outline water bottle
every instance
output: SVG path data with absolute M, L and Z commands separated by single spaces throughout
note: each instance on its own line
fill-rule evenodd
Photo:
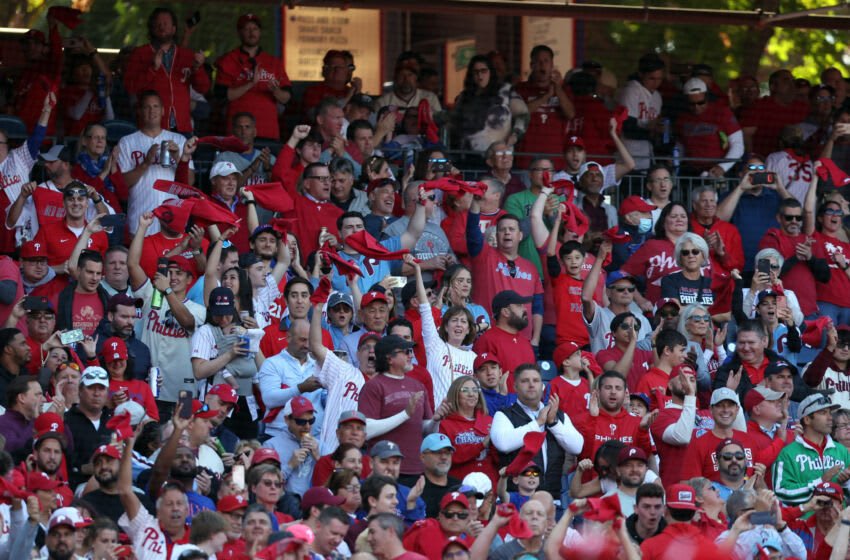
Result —
M 149 377 L 148 381 L 152 395 L 156 400 L 160 395 L 159 382 L 160 384 L 161 375 L 160 368 L 154 366 L 149 369 Z
M 106 105 L 106 78 L 103 74 L 99 74 L 97 78 L 97 89 L 98 105 L 101 109 L 105 109 Z

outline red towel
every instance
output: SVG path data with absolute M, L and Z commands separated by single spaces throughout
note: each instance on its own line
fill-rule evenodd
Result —
M 114 416 L 107 421 L 106 428 L 114 431 L 118 441 L 125 440 L 133 435 L 133 429 L 131 425 L 131 416 L 128 410 L 123 413 L 115 416 Z
M 439 143 L 439 130 L 432 117 L 430 104 L 427 99 L 423 99 L 419 102 L 418 109 L 418 125 L 420 134 L 424 134 L 428 142 L 433 143 Z
M 614 111 L 612 116 L 617 121 L 616 130 L 617 135 L 621 135 L 624 121 L 628 118 L 628 109 L 624 106 L 618 106 Z
M 154 216 L 160 219 L 171 229 L 178 232 L 185 232 L 191 213 L 192 209 L 196 203 L 196 199 L 178 199 L 169 199 L 153 210 Z
M 47 16 L 55 19 L 71 30 L 72 30 L 82 23 L 82 11 L 74 8 L 62 6 L 53 6 L 49 8 Z
M 621 233 L 623 234 L 618 233 L 619 226 L 616 226 L 603 232 L 603 236 L 614 244 L 623 244 L 628 243 L 631 239 L 631 235 L 627 232 Z
M 323 304 L 327 302 L 331 291 L 331 283 L 328 276 L 323 276 L 319 282 L 318 286 L 314 291 L 310 298 L 311 305 Z
M 523 439 L 523 446 L 518 453 L 514 460 L 506 467 L 506 476 L 518 476 L 529 462 L 533 459 L 542 448 L 546 436 L 546 432 L 527 432 Z
M 289 194 L 285 190 L 280 182 L 274 182 L 272 183 L 263 183 L 246 186 L 245 190 L 253 193 L 255 200 L 257 204 L 271 211 L 282 213 L 289 212 L 294 209 L 294 202 Z
M 357 264 L 346 260 L 341 257 L 336 250 L 330 246 L 329 242 L 326 242 L 324 246 L 319 250 L 320 257 L 326 258 L 336 265 L 339 273 L 345 276 L 363 276 L 362 272 Z
M 208 197 L 201 191 L 193 186 L 178 182 L 161 179 L 156 181 L 153 186 L 156 190 L 177 196 L 177 197 L 182 199 L 187 198 L 198 198 L 207 199 Z
M 399 251 L 389 251 L 364 229 L 359 232 L 352 234 L 347 237 L 345 242 L 363 256 L 380 260 L 398 260 L 411 251 L 406 249 Z

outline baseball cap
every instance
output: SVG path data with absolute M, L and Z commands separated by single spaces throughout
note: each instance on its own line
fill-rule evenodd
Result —
M 55 310 L 53 305 L 49 299 L 45 296 L 29 296 L 33 299 L 29 300 L 26 309 L 27 313 L 46 311 L 55 314 Z
M 121 305 L 122 306 L 141 308 L 144 304 L 144 300 L 140 298 L 135 298 L 123 293 L 112 295 L 107 302 L 107 311 L 113 312 L 117 310 L 117 306 Z
M 394 352 L 401 350 L 406 350 L 415 346 L 415 343 L 406 340 L 396 335 L 387 335 L 377 342 L 374 349 L 376 357 L 381 356 L 385 358 L 390 356 Z
M 27 489 L 33 492 L 42 490 L 47 491 L 51 491 L 56 489 L 63 485 L 61 481 L 52 479 L 47 473 L 41 472 L 31 472 L 27 474 L 26 482 Z
M 61 160 L 70 164 L 73 160 L 73 154 L 71 149 L 61 144 L 57 144 L 53 146 L 46 152 L 40 154 L 41 159 L 46 162 L 53 162 Z
M 468 499 L 463 493 L 459 492 L 451 492 L 444 495 L 440 502 L 440 510 L 445 509 L 449 505 L 453 503 L 457 503 L 461 504 L 464 508 L 468 509 L 470 505 Z
M 221 176 L 228 176 L 234 174 L 240 174 L 239 170 L 236 167 L 232 162 L 228 161 L 219 161 L 212 166 L 210 173 L 210 179 L 212 179 Z
M 763 533 L 762 539 L 760 540 L 760 544 L 756 542 L 756 552 L 758 552 L 757 546 L 759 546 L 763 549 L 770 548 L 780 553 L 783 549 L 783 545 L 781 537 L 774 531 L 769 533 Z M 759 554 L 753 554 L 752 558 L 758 558 Z
M 352 296 L 349 294 L 341 292 L 334 292 L 329 296 L 327 304 L 327 308 L 330 309 L 340 304 L 344 304 L 349 306 L 352 310 L 354 309 Z
M 565 141 L 564 149 L 566 150 L 572 147 L 578 147 L 584 150 L 585 148 L 585 144 L 582 138 L 578 136 L 569 136 Z
M 632 195 L 624 199 L 620 204 L 618 215 L 622 217 L 632 212 L 636 211 L 646 213 L 656 209 L 658 207 L 646 201 L 641 197 L 636 195 Z
M 83 370 L 80 383 L 84 386 L 88 387 L 99 384 L 108 387 L 109 385 L 109 376 L 106 370 L 98 366 L 89 366 Z
M 531 297 L 524 297 L 513 290 L 505 290 L 496 294 L 493 299 L 491 308 L 494 316 L 498 316 L 501 310 L 513 304 L 529 304 L 534 299 Z
M 36 434 L 39 438 L 43 435 L 50 432 L 64 432 L 64 422 L 61 416 L 53 412 L 46 412 L 39 415 L 34 421 L 34 429 Z
M 382 335 L 376 332 L 372 331 L 367 331 L 360 336 L 357 347 L 358 351 L 362 345 L 366 342 L 370 340 L 380 341 L 382 339 Z
M 102 455 L 105 455 L 112 458 L 120 460 L 121 458 L 121 453 L 115 446 L 109 445 L 102 445 L 94 450 L 91 461 L 94 462 L 96 458 Z
M 340 414 L 338 422 L 338 426 L 350 422 L 359 422 L 365 425 L 367 422 L 367 417 L 361 412 L 357 410 L 347 410 Z
M 372 303 L 377 301 L 385 303 L 389 303 L 385 294 L 377 290 L 373 290 L 368 292 L 362 296 L 360 305 L 361 309 L 364 308 Z
M 403 458 L 403 454 L 399 446 L 394 442 L 387 440 L 380 440 L 372 446 L 369 453 L 370 457 L 375 458 L 386 459 L 392 457 L 399 457 Z
M 695 492 L 692 486 L 684 484 L 674 484 L 668 487 L 665 500 L 667 507 L 674 509 L 695 510 L 697 509 L 695 501 Z
M 537 471 L 538 473 L 542 473 L 542 468 L 536 463 L 532 460 L 529 460 L 518 472 L 521 477 L 523 473 L 530 471 Z
M 825 496 L 833 499 L 843 504 L 844 496 L 842 488 L 840 485 L 834 482 L 829 481 L 827 482 L 821 482 L 816 485 L 813 492 L 813 496 Z
M 441 433 L 432 433 L 425 437 L 420 447 L 420 453 L 439 451 L 448 448 L 453 451 L 456 449 L 452 446 L 450 438 L 446 435 Z
M 258 263 L 262 262 L 262 258 L 257 254 L 253 252 L 248 252 L 240 255 L 238 261 L 240 268 L 246 269 Z
M 677 309 L 681 309 L 681 303 L 675 298 L 661 298 L 656 301 L 654 308 L 653 313 L 656 314 L 664 307 L 668 305 L 674 305 Z
M 647 458 L 646 454 L 642 449 L 634 447 L 623 447 L 618 454 L 617 464 L 621 465 L 626 462 L 632 460 L 638 460 L 647 463 Z
M 109 364 L 119 360 L 128 360 L 128 352 L 125 342 L 121 338 L 115 337 L 110 337 L 104 341 L 103 345 L 101 348 L 101 354 L 106 364 Z
M 686 95 L 705 93 L 707 92 L 707 87 L 704 81 L 697 77 L 695 77 L 687 80 L 683 85 L 682 92 Z
M 209 419 L 214 418 L 218 415 L 218 411 L 210 409 L 208 405 L 196 399 L 192 401 L 192 417 L 200 419 Z
M 484 496 L 493 490 L 492 481 L 488 476 L 481 472 L 470 472 L 462 479 L 462 485 L 472 488 L 476 494 L 476 506 L 479 507 L 482 505 Z
M 806 416 L 825 409 L 834 410 L 842 407 L 838 404 L 833 404 L 828 396 L 821 394 L 813 394 L 808 396 L 799 404 L 798 411 L 798 420 L 800 420 Z
M 215 395 L 223 402 L 232 404 L 236 404 L 238 400 L 238 395 L 236 389 L 230 385 L 225 383 L 220 383 L 213 386 L 207 393 L 209 395 Z
M 477 355 L 474 361 L 473 368 L 476 372 L 480 368 L 487 363 L 494 363 L 500 365 L 499 359 L 495 354 L 487 352 L 483 352 Z
M 607 275 L 606 282 L 606 287 L 611 287 L 615 283 L 621 280 L 625 279 L 631 281 L 633 285 L 635 282 L 635 277 L 626 272 L 620 270 L 616 270 Z
M 280 234 L 276 231 L 272 225 L 268 224 L 261 224 L 254 229 L 249 237 L 249 241 L 254 241 L 257 236 L 263 233 L 271 233 L 276 237 L 280 238 Z
M 731 389 L 727 387 L 722 387 L 713 391 L 710 401 L 710 406 L 713 406 L 725 400 L 731 400 L 736 404 L 740 406 L 740 401 L 738 396 L 736 392 Z
M 360 93 L 352 96 L 347 104 L 363 108 L 372 109 L 374 105 L 374 98 L 366 94 Z
M 284 407 L 283 412 L 283 416 L 299 416 L 311 412 L 315 412 L 313 404 L 310 400 L 302 396 L 296 396 L 289 400 Z
M 469 546 L 462 538 L 455 536 L 448 538 L 445 543 L 441 551 L 441 558 L 445 555 L 447 549 L 452 546 L 456 545 L 461 547 L 469 553 Z
M 765 401 L 775 401 L 781 399 L 784 395 L 784 393 L 772 390 L 763 386 L 756 386 L 748 391 L 744 399 L 744 408 L 748 413 L 751 412 L 754 407 Z
M 581 165 L 579 169 L 578 175 L 578 179 L 580 182 L 584 174 L 591 170 L 595 168 L 601 173 L 603 168 L 599 163 L 592 161 L 587 161 Z
M 225 496 L 219 500 L 216 507 L 219 512 L 228 513 L 241 509 L 248 508 L 249 502 L 241 494 L 231 494 Z
M 55 510 L 51 515 L 48 522 L 48 532 L 54 528 L 61 525 L 65 525 L 75 530 L 88 524 L 86 522 L 82 517 L 79 512 L 75 507 L 63 507 Z
M 771 362 L 766 366 L 764 374 L 765 378 L 774 375 L 781 373 L 785 370 L 788 369 L 795 378 L 797 375 L 797 368 L 793 365 L 786 361 L 781 359 L 774 362 Z
M 629 393 L 630 399 L 635 398 L 641 400 L 645 405 L 648 410 L 651 406 L 650 401 L 650 397 L 645 393 L 639 392 L 641 393 Z
M 314 506 L 338 506 L 345 502 L 345 498 L 340 496 L 335 496 L 331 490 L 326 487 L 312 487 L 305 492 L 301 499 L 301 507 L 302 511 L 307 511 Z
M 22 244 L 20 251 L 20 259 L 44 259 L 48 258 L 47 248 L 45 243 L 38 242 L 34 240 L 32 240 Z
M 269 448 L 262 447 L 254 451 L 251 462 L 252 467 L 267 461 L 275 461 L 280 467 L 281 461 L 280 456 L 276 450 Z
M 234 305 L 234 296 L 232 291 L 226 287 L 221 286 L 213 289 L 210 293 L 208 308 L 212 316 L 222 316 L 233 315 L 236 311 Z
M 130 422 L 131 426 L 137 426 L 146 419 L 149 419 L 143 406 L 137 402 L 132 400 L 128 400 L 116 406 L 114 415 L 119 416 L 125 412 L 130 414 Z
M 567 341 L 557 346 L 553 353 L 553 361 L 558 369 L 560 369 L 561 364 L 575 353 L 581 351 L 579 345 L 572 341 Z
M 194 261 L 187 258 L 181 255 L 176 255 L 169 258 L 168 263 L 168 267 L 170 268 L 174 267 L 185 272 L 193 277 L 196 275 L 196 269 Z
M 722 449 L 730 445 L 735 445 L 739 447 L 746 452 L 747 447 L 740 441 L 736 439 L 732 438 L 725 438 L 719 442 L 715 448 L 715 456 L 719 455 Z
M 247 23 L 255 23 L 258 27 L 262 28 L 261 22 L 259 18 L 256 14 L 251 13 L 247 13 L 239 17 L 237 21 L 237 30 L 241 30 Z
M 778 294 L 776 292 L 770 289 L 766 289 L 768 290 L 763 290 L 758 292 L 756 299 L 756 305 L 760 305 L 766 298 L 771 297 L 777 298 Z

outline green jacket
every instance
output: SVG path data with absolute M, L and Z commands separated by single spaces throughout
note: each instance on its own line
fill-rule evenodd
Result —
M 843 469 L 850 465 L 850 452 L 844 445 L 833 441 L 830 436 L 826 436 L 827 440 L 823 456 L 800 436 L 796 437 L 795 441 L 783 448 L 772 467 L 772 477 L 775 495 L 784 503 L 798 505 L 805 503 L 811 498 L 815 486 L 822 481 L 821 477 L 824 473 L 837 464 Z M 845 494 L 849 491 L 848 482 L 845 486 Z

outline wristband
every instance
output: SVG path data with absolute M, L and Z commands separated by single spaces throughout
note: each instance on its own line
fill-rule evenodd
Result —
M 102 197 L 98 197 L 98 199 L 96 200 L 93 198 L 92 197 L 92 202 L 95 204 L 100 204 L 103 200 L 103 198 Z
M 842 525 L 850 526 L 850 520 L 843 519 L 840 521 Z

